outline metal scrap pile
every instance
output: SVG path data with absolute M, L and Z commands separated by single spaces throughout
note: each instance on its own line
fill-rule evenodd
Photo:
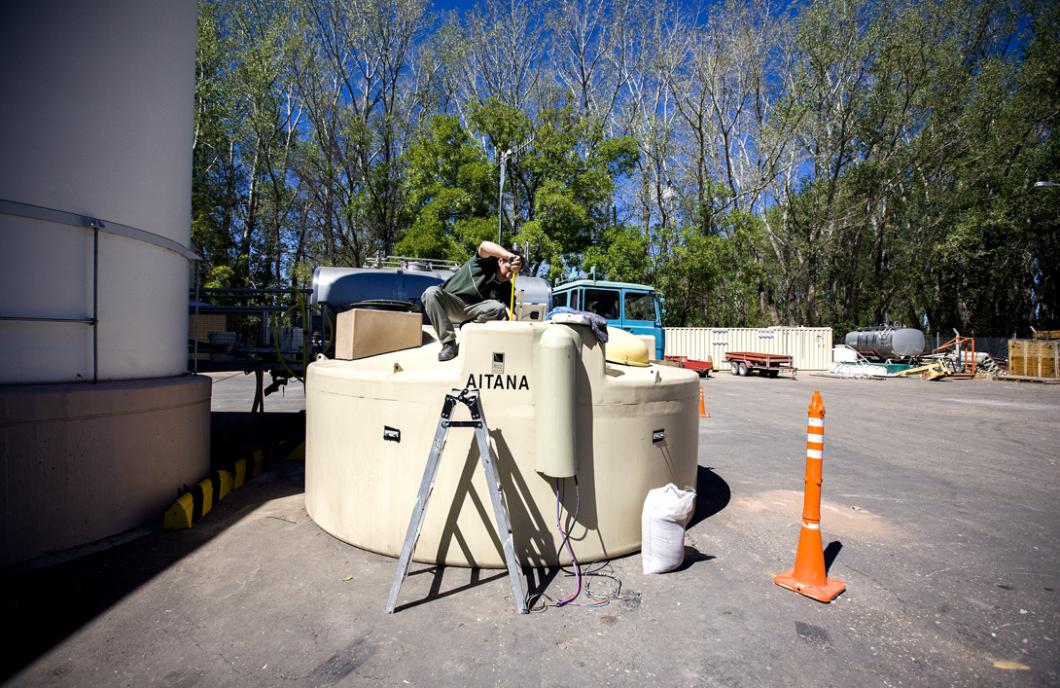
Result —
M 976 351 L 974 338 L 962 336 L 955 331 L 955 337 L 951 340 L 933 350 L 932 354 L 921 358 L 923 364 L 898 373 L 903 376 L 918 375 L 929 380 L 937 380 L 946 377 L 962 379 L 992 379 L 1004 373 L 1000 365 L 989 353 Z

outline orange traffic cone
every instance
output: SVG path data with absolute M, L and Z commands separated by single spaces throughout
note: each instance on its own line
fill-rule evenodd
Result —
M 699 417 L 711 418 L 710 417 L 705 408 L 705 404 L 704 391 L 702 387 L 700 387 L 699 394 Z
M 820 523 L 820 512 L 823 454 L 824 418 L 825 410 L 819 390 L 815 390 L 809 409 L 803 519 L 794 567 L 775 576 L 773 581 L 780 586 L 822 602 L 830 602 L 845 590 L 845 581 L 826 577 Z

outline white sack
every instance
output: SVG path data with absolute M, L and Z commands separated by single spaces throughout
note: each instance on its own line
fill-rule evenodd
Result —
M 642 553 L 643 573 L 661 573 L 673 570 L 681 566 L 684 558 L 684 538 L 685 528 L 694 511 L 696 493 L 692 490 L 683 490 L 670 483 L 663 487 L 650 490 L 646 498 L 642 513 Z

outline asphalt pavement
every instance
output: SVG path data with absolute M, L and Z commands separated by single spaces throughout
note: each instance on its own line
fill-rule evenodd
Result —
M 537 612 L 515 615 L 504 571 L 413 566 L 396 615 L 382 614 L 396 560 L 356 549 L 322 532 L 304 512 L 304 464 L 283 460 L 225 500 L 189 531 L 158 532 L 70 562 L 5 575 L 4 616 L 10 633 L 1 675 L 9 686 L 562 686 L 1060 686 L 1060 488 L 1060 386 L 981 381 L 839 380 L 802 374 L 798 380 L 722 376 L 703 380 L 709 418 L 701 420 L 697 511 L 686 535 L 686 564 L 674 573 L 645 576 L 638 554 L 590 566 L 580 606 L 554 607 L 549 601 L 574 592 L 575 580 L 562 570 L 527 572 Z M 821 604 L 774 585 L 771 576 L 793 565 L 801 518 L 807 408 L 814 388 L 821 390 L 826 408 L 822 525 L 830 576 L 846 581 L 847 591 L 832 604 Z M 253 377 L 214 375 L 214 420 L 243 418 L 253 399 Z M 293 381 L 282 394 L 266 397 L 264 426 L 297 428 L 305 399 Z

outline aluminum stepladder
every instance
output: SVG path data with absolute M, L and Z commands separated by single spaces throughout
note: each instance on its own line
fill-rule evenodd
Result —
M 386 613 L 394 613 L 401 586 L 407 575 L 413 551 L 420 535 L 427 503 L 434 486 L 437 470 L 450 427 L 474 427 L 477 444 L 493 506 L 517 610 L 523 614 L 528 613 L 521 569 L 515 556 L 512 530 L 506 505 L 488 439 L 487 427 L 477 389 L 463 389 L 446 395 L 433 443 L 420 486 L 385 609 Z M 470 421 L 451 421 L 453 410 L 458 402 L 467 406 L 471 417 Z

